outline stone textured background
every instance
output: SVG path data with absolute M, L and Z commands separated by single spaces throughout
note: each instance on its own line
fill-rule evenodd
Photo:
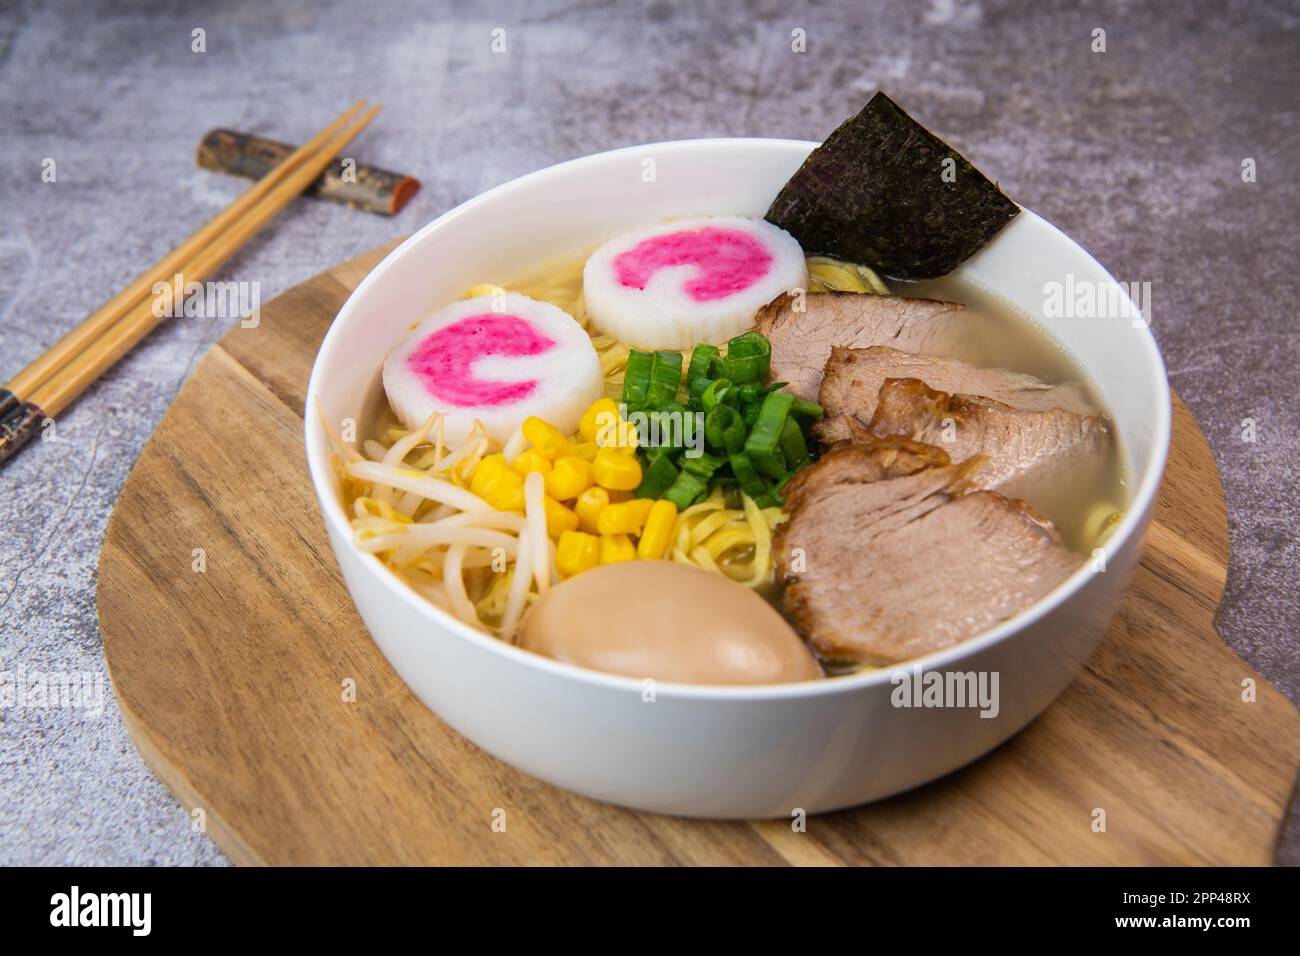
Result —
M 357 158 L 417 174 L 426 184 L 409 208 L 392 220 L 315 202 L 299 201 L 226 267 L 222 278 L 261 282 L 263 301 L 329 265 L 411 230 L 484 189 L 548 164 L 608 148 L 655 140 L 730 135 L 820 139 L 882 87 L 1029 206 L 1079 240 L 1121 280 L 1153 283 L 1153 324 L 1175 385 L 1207 432 L 1223 474 L 1231 517 L 1232 566 L 1219 626 L 1227 643 L 1295 700 L 1300 693 L 1296 583 L 1297 289 L 1300 129 L 1300 5 L 1282 2 L 1076 4 L 1039 2 L 668 3 L 530 2 L 479 7 L 346 0 L 281 9 L 265 3 L 24 3 L 0 1 L 0 375 L 9 376 L 246 187 L 244 183 L 196 168 L 193 149 L 205 130 L 218 124 L 300 142 L 359 95 L 380 99 L 386 110 L 353 149 Z M 95 564 L 107 517 L 132 463 L 196 360 L 224 329 L 225 319 L 186 319 L 164 326 L 59 419 L 56 442 L 30 448 L 0 475 L 0 667 L 105 673 L 95 613 Z M 103 711 L 0 711 L 0 863 L 160 864 L 225 862 L 138 759 L 109 692 Z M 1300 830 L 1293 823 L 1278 860 L 1300 861 Z M 506 29 L 507 53 L 490 52 L 490 31 Z M 807 53 L 791 53 L 792 29 L 807 31 Z M 193 28 L 206 29 L 207 53 L 191 52 Z M 1254 158 L 1259 182 L 1242 183 L 1241 162 Z M 1241 440 L 1244 418 L 1259 423 L 1256 443 Z M 1106 30 L 1106 53 L 1091 52 L 1093 29 Z M 56 160 L 57 182 L 41 182 L 44 158 Z

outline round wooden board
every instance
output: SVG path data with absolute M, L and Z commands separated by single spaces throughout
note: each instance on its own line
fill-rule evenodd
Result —
M 784 822 L 707 822 L 648 815 L 597 803 L 537 781 L 488 756 L 441 723 L 401 682 L 369 638 L 339 578 L 306 473 L 301 436 L 308 375 L 320 340 L 347 295 L 390 247 L 381 248 L 323 273 L 274 299 L 254 329 L 233 328 L 203 359 L 137 462 L 112 515 L 99 565 L 98 603 L 107 659 L 126 724 L 145 760 L 187 809 L 203 808 L 209 833 L 239 863 L 287 864 L 1269 864 L 1300 759 L 1300 714 L 1219 640 L 1212 623 L 1227 572 L 1227 520 L 1220 482 L 1209 448 L 1186 407 L 1175 398 L 1173 447 L 1147 550 L 1123 611 L 1081 677 L 1028 729 L 984 759 L 923 789 L 867 807 L 813 818 L 801 834 Z M 505 832 L 492 828 L 497 808 L 505 810 Z M 1105 811 L 1105 832 L 1093 831 L 1097 808 Z M 1255 681 L 1255 700 L 1242 700 L 1246 679 Z M 356 701 L 343 699 L 347 680 L 355 681 Z M 201 547 L 207 570 L 193 569 Z

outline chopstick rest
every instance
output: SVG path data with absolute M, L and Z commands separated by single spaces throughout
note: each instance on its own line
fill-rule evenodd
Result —
M 420 181 L 412 176 L 345 159 L 337 159 L 303 194 L 383 215 L 395 215 L 421 187 Z M 254 180 L 260 179 L 291 155 L 296 147 L 276 141 L 219 127 L 206 133 L 198 146 L 196 160 L 201 167 Z

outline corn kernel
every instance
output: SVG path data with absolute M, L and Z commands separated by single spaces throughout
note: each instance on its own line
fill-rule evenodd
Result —
M 570 445 L 566 452 L 566 454 L 580 458 L 588 462 L 593 461 L 599 447 L 593 442 L 578 442 Z
M 615 450 L 627 455 L 634 455 L 638 447 L 639 437 L 636 427 L 632 422 L 623 421 L 618 424 L 617 432 L 612 436 L 614 441 L 609 445 Z
M 558 500 L 563 501 L 575 499 L 592 483 L 591 478 L 592 465 L 580 458 L 567 455 L 556 459 L 553 469 L 544 475 L 546 492 Z
M 529 448 L 516 457 L 511 467 L 522 476 L 534 471 L 540 472 L 544 475 L 551 470 L 552 466 L 550 461 L 536 448 Z
M 543 495 L 543 506 L 548 536 L 552 538 L 557 538 L 564 532 L 577 530 L 579 526 L 579 518 L 575 511 L 561 504 L 549 495 Z
M 633 499 L 626 502 L 609 505 L 601 511 L 597 521 L 597 529 L 600 534 L 634 534 L 639 535 L 655 502 L 648 499 Z
M 563 454 L 568 445 L 568 440 L 559 430 L 549 423 L 535 416 L 530 416 L 523 422 L 522 429 L 525 437 L 542 455 L 551 460 Z
M 485 500 L 495 509 L 503 511 L 522 511 L 524 506 L 523 501 L 523 477 L 504 463 L 504 457 L 500 453 L 484 457 L 474 469 L 469 482 L 469 490 Z
M 556 550 L 556 568 L 563 577 L 570 577 L 596 566 L 599 561 L 599 537 L 577 531 L 565 531 L 560 535 Z
M 642 469 L 636 457 L 606 446 L 598 451 L 592 464 L 593 476 L 596 482 L 607 489 L 629 491 L 636 488 L 642 480 Z
M 481 494 L 481 489 L 500 478 L 503 472 L 507 470 L 503 456 L 498 454 L 483 457 L 474 468 L 471 475 L 467 475 L 457 466 L 453 472 L 469 478 L 470 490 L 477 494 Z
M 643 530 L 637 545 L 637 553 L 639 558 L 647 560 L 659 559 L 663 557 L 676 522 L 677 508 L 671 501 L 662 499 L 654 502 L 645 521 Z
M 601 564 L 606 564 L 635 559 L 637 555 L 637 550 L 630 537 L 625 534 L 616 534 L 612 535 L 601 535 L 600 540 L 600 548 L 599 559 Z
M 500 483 L 496 483 L 491 486 L 480 496 L 497 511 L 506 511 L 523 512 L 525 507 L 524 491 L 522 485 L 512 485 Z
M 579 433 L 586 442 L 597 442 L 597 436 L 604 430 L 616 424 L 619 420 L 618 405 L 610 398 L 602 398 L 593 403 L 581 417 L 579 425 Z
M 592 486 L 583 491 L 575 503 L 575 511 L 578 516 L 581 530 L 588 533 L 597 533 L 599 514 L 610 504 L 609 492 L 599 486 Z

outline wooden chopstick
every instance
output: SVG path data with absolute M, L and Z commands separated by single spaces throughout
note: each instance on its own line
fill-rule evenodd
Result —
M 317 178 L 332 162 L 337 153 L 379 114 L 380 106 L 374 106 L 362 117 L 331 140 L 315 155 L 260 201 L 249 212 L 181 269 L 182 283 L 201 282 L 222 265 L 253 235 Z M 33 394 L 30 401 L 44 410 L 47 416 L 57 415 L 88 386 L 123 356 L 165 318 L 154 315 L 152 299 L 147 299 L 132 309 L 124 319 L 116 323 Z
M 310 157 L 367 104 L 364 98 L 355 104 L 246 191 L 229 206 L 193 234 L 169 254 L 140 276 L 6 383 L 10 395 L 0 399 L 0 414 L 6 414 L 35 390 L 141 301 L 147 298 L 158 281 L 170 282 L 177 271 L 213 240 L 243 216 L 281 183 L 305 160 Z
M 155 316 L 152 295 L 148 295 L 111 323 L 101 323 L 101 331 L 14 407 L 0 421 L 0 463 L 8 459 L 31 438 L 43 419 L 58 414 L 167 316 Z M 331 164 L 338 152 L 372 121 L 381 109 L 377 104 L 352 124 L 324 140 L 317 151 L 260 193 L 253 203 L 244 205 L 241 215 L 228 221 L 227 228 L 180 265 L 166 267 L 157 281 L 173 282 L 175 274 L 180 273 L 182 286 L 191 282 L 200 282 L 226 262 L 245 242 L 314 181 Z M 150 282 L 146 288 L 151 292 L 154 284 Z M 162 262 L 172 261 L 174 253 Z

